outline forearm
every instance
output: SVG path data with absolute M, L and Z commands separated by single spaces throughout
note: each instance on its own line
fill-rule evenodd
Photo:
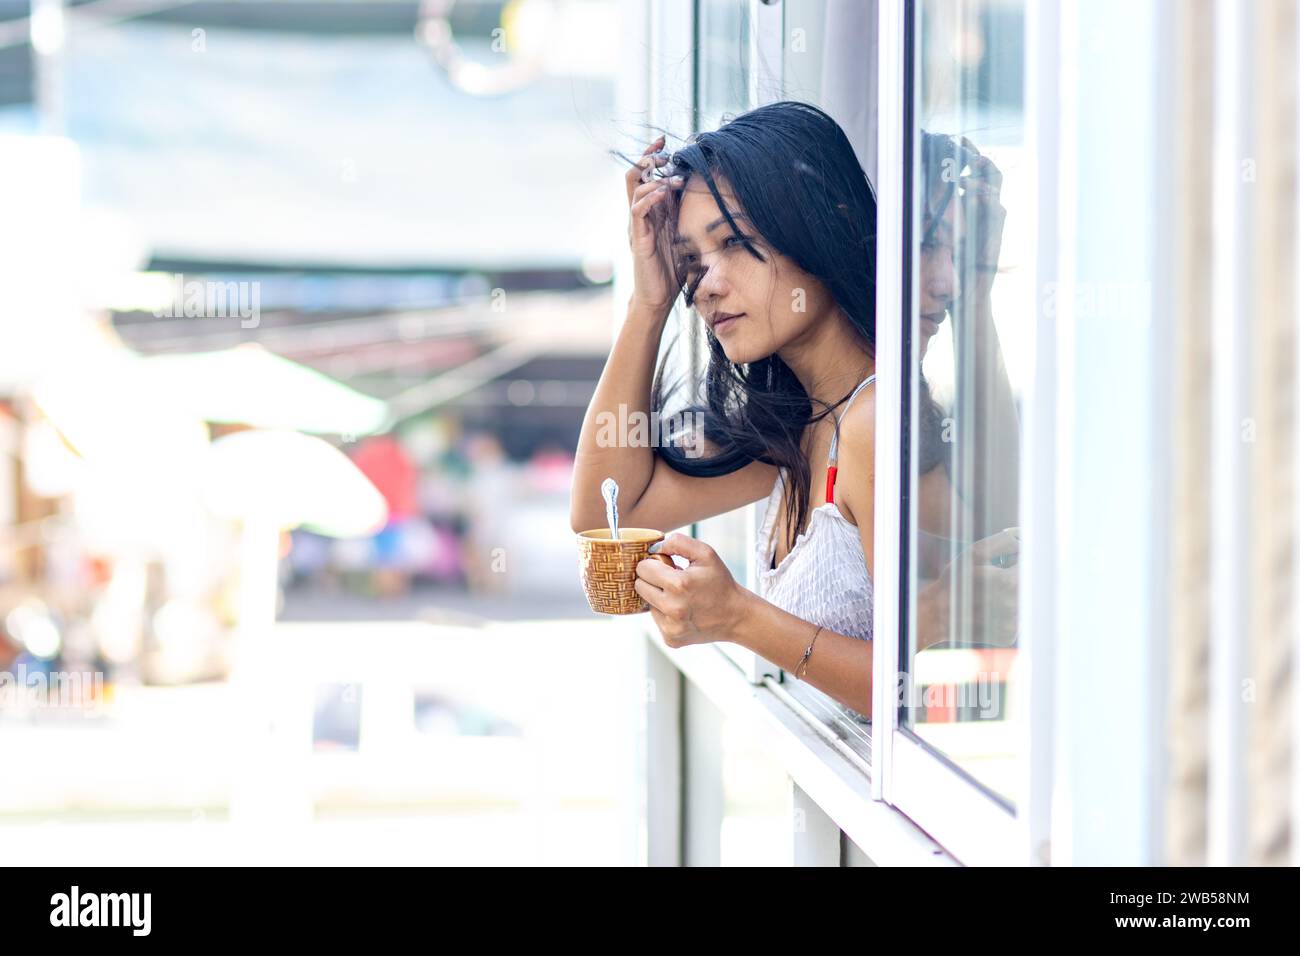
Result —
M 818 635 L 814 648 L 800 679 L 861 714 L 870 716 L 872 707 L 872 642 L 834 632 L 824 627 Z M 792 673 L 799 664 L 817 629 L 816 625 L 805 621 L 750 592 L 747 597 L 728 638 Z
M 951 640 L 949 615 L 950 603 L 950 579 L 945 575 L 921 586 L 917 589 L 915 608 L 915 628 L 916 652 L 923 651 L 936 644 Z
M 973 311 L 972 374 L 971 436 L 981 473 L 976 475 L 971 490 L 979 538 L 1019 524 L 1019 418 L 991 310 L 991 296 L 985 291 Z
M 647 443 L 633 445 L 628 441 L 639 416 L 646 416 L 644 434 L 649 435 L 649 411 L 651 386 L 666 316 L 655 316 L 630 301 L 627 319 L 621 326 L 586 413 L 575 454 L 571 491 L 571 519 L 575 528 L 602 527 L 605 521 L 599 487 L 604 478 L 614 477 L 620 486 L 620 507 L 630 510 L 649 484 L 654 466 L 654 449 Z

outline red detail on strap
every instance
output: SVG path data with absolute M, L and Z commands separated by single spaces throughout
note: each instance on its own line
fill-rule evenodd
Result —
M 837 470 L 837 465 L 829 465 L 827 470 L 826 495 L 825 495 L 827 503 L 834 503 L 833 492 Z

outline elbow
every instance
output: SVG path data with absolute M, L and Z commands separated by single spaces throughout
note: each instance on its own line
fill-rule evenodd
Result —
M 570 515 L 570 522 L 571 528 L 576 535 L 584 531 L 600 526 L 601 521 L 599 517 L 593 519 L 592 514 L 576 506 L 576 504 L 571 504 Z

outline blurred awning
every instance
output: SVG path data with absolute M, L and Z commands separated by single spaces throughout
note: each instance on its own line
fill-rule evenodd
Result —
M 590 269 L 594 275 L 609 275 L 615 240 L 627 227 L 621 161 L 607 154 L 610 146 L 637 153 L 642 131 L 635 122 L 615 122 L 616 44 L 606 42 L 614 5 L 597 2 L 560 24 L 546 53 L 565 55 L 557 70 L 506 96 L 485 99 L 459 90 L 412 30 L 358 36 L 353 29 L 331 35 L 221 28 L 204 15 L 211 5 L 179 7 L 174 22 L 120 22 L 103 29 L 70 29 L 60 71 L 67 132 L 86 155 L 85 206 L 115 217 L 119 242 L 126 235 L 157 258 L 193 261 L 453 270 Z M 487 32 L 457 38 L 462 50 L 488 73 L 504 59 Z M 318 9 L 336 4 L 236 4 L 250 15 L 299 14 L 300 22 L 321 17 Z M 382 17 L 389 3 L 348 4 L 361 17 Z M 192 31 L 206 26 L 210 52 L 196 56 Z
M 243 423 L 258 428 L 286 429 L 317 434 L 366 435 L 383 430 L 388 416 L 388 403 L 359 392 L 315 370 L 282 357 L 252 342 L 229 349 L 209 352 L 159 355 L 140 360 L 149 388 L 199 418 L 211 422 L 227 424 Z
M 324 440 L 292 431 L 252 430 L 221 437 L 211 444 L 204 480 L 205 501 L 215 513 L 247 521 L 260 521 L 284 528 L 302 527 L 328 536 L 347 537 L 370 535 L 382 529 L 389 515 L 385 499 L 369 479 L 342 453 Z

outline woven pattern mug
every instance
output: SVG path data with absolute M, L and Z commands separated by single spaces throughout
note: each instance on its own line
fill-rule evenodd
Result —
M 676 567 L 670 555 L 650 554 L 648 550 L 653 543 L 664 539 L 663 532 L 639 528 L 619 528 L 619 540 L 611 540 L 609 528 L 599 528 L 577 534 L 580 578 L 590 607 L 595 612 L 607 614 L 633 614 L 648 611 L 649 606 L 635 589 L 637 563 L 647 558 L 657 559 L 671 567 Z

